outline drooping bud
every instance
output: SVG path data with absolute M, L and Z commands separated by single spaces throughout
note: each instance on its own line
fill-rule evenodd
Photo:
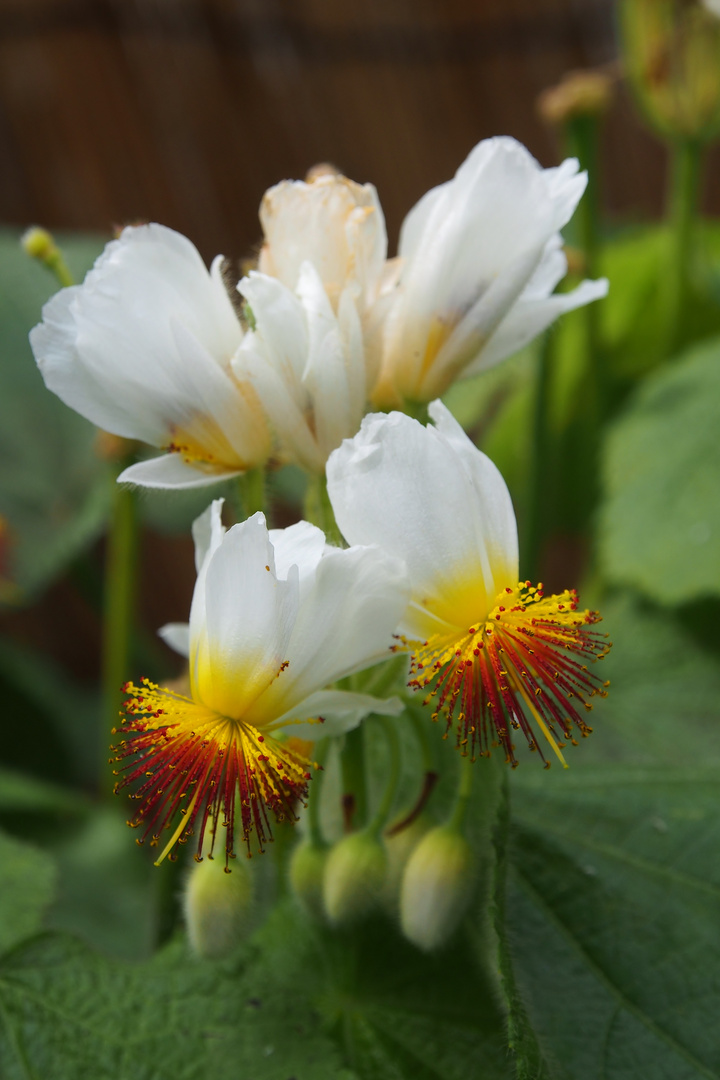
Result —
M 343 838 L 329 853 L 325 871 L 323 897 L 326 914 L 332 922 L 340 924 L 354 921 L 366 915 L 379 904 L 387 869 L 387 852 L 377 836 L 366 831 L 359 831 Z
M 387 853 L 387 870 L 382 892 L 382 904 L 391 915 L 397 912 L 402 879 L 407 863 L 418 844 L 427 833 L 433 823 L 425 816 L 419 815 L 410 825 L 398 832 L 393 832 L 393 822 L 385 834 L 385 845 Z
M 645 114 L 659 133 L 670 138 L 682 137 L 703 142 L 712 138 L 720 128 L 720 22 L 709 6 L 698 0 L 623 0 L 620 9 L 624 60 L 625 68 Z
M 420 948 L 429 951 L 439 947 L 450 937 L 468 906 L 474 888 L 474 856 L 469 844 L 461 834 L 449 826 L 440 826 L 427 833 L 414 850 L 409 860 L 402 880 L 400 904 L 402 931 L 407 938 Z
M 312 843 L 311 841 L 302 841 L 293 851 L 289 866 L 289 879 L 292 890 L 303 906 L 313 917 L 320 919 L 324 916 L 323 889 L 325 870 L 329 852 L 326 846 Z
M 211 959 L 220 958 L 240 943 L 250 930 L 253 895 L 253 884 L 250 869 L 245 859 L 233 861 L 232 872 L 226 872 L 224 858 L 206 858 L 194 864 L 186 881 L 183 903 L 187 932 L 192 950 L 202 957 Z

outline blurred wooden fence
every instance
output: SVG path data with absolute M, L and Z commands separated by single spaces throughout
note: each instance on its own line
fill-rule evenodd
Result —
M 426 188 L 450 176 L 475 141 L 490 134 L 511 133 L 526 143 L 545 165 L 557 160 L 560 148 L 534 112 L 537 94 L 569 69 L 607 63 L 615 57 L 614 0 L 309 0 L 0 0 L 0 222 L 107 230 L 115 223 L 155 218 L 188 233 L 205 253 L 243 254 L 258 238 L 257 207 L 264 189 L 281 178 L 301 176 L 317 160 L 331 160 L 353 178 L 376 182 L 393 237 L 405 211 Z M 606 124 L 605 199 L 610 210 L 627 218 L 657 212 L 662 199 L 663 151 L 643 130 L 622 93 Z

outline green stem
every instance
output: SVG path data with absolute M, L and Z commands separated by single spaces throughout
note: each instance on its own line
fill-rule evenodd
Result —
M 435 761 L 433 753 L 425 723 L 421 717 L 416 713 L 412 707 L 408 707 L 405 714 L 409 719 L 421 751 L 423 769 L 426 773 L 435 771 Z
M 246 519 L 258 512 L 266 512 L 265 472 L 264 468 L 256 468 L 247 471 L 238 477 L 238 484 L 240 493 L 242 512 Z
M 304 503 L 304 515 L 307 520 L 321 529 L 324 533 L 329 544 L 337 546 L 343 546 L 344 542 L 335 520 L 334 512 L 328 495 L 325 476 L 320 474 L 309 474 Z
M 546 530 L 550 464 L 550 440 L 549 407 L 551 374 L 553 366 L 555 331 L 551 328 L 543 338 L 540 344 L 537 362 L 535 395 L 532 421 L 531 454 L 526 501 L 526 519 L 521 564 L 523 576 L 535 582 L 539 579 L 541 562 Z
M 428 409 L 428 402 L 416 402 L 405 400 L 403 407 L 403 411 L 409 416 L 421 423 L 425 425 L 429 422 Z
M 136 500 L 134 492 L 117 484 L 113 477 L 114 491 L 112 512 L 107 541 L 104 589 L 103 640 L 102 654 L 103 716 L 101 790 L 112 791 L 112 776 L 106 765 L 107 745 L 111 738 L 111 731 L 117 724 L 122 701 L 121 687 L 130 675 L 128 668 L 135 607 L 137 536 Z
M 364 732 L 362 724 L 345 735 L 345 743 L 341 755 L 341 768 L 343 788 L 343 805 L 346 809 L 346 823 L 356 828 L 364 824 L 367 813 L 367 792 L 365 762 Z
M 452 830 L 460 832 L 463 826 L 466 813 L 472 789 L 473 775 L 473 765 L 472 758 L 467 754 L 461 757 L 460 766 L 460 775 L 455 806 L 447 826 Z
M 569 155 L 578 158 L 581 168 L 588 172 L 587 186 L 573 217 L 574 237 L 584 256 L 584 276 L 593 280 L 599 276 L 600 235 L 599 160 L 598 150 L 600 119 L 599 115 L 583 115 L 569 119 L 566 128 L 566 145 Z M 580 314 L 584 327 L 587 373 L 587 415 L 588 437 L 596 453 L 599 447 L 600 431 L 607 405 L 606 365 L 603 355 L 600 326 L 601 307 L 596 301 L 581 308 Z
M 668 270 L 669 299 L 668 310 L 670 329 L 668 337 L 669 348 L 671 352 L 682 342 L 685 310 L 689 299 L 695 222 L 698 207 L 702 158 L 702 145 L 693 139 L 677 139 L 671 147 L 671 174 L 667 213 L 671 229 L 670 264 Z
M 308 805 L 308 829 L 310 843 L 316 847 L 324 847 L 324 840 L 320 824 L 320 803 L 322 784 L 324 777 L 324 766 L 328 755 L 330 744 L 330 738 L 325 738 L 318 743 L 315 751 L 314 760 L 315 765 L 319 767 L 315 773 L 309 792 Z
M 401 762 L 400 745 L 396 722 L 386 718 L 377 718 L 381 724 L 388 744 L 390 762 L 388 779 L 384 793 L 377 810 L 368 827 L 368 834 L 378 838 L 386 822 L 392 808 L 400 775 Z

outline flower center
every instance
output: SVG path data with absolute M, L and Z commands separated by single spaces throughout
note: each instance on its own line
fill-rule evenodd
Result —
M 574 729 L 584 737 L 592 731 L 576 706 L 591 711 L 590 697 L 606 696 L 608 683 L 589 671 L 586 661 L 603 659 L 611 645 L 606 636 L 587 629 L 601 619 L 595 611 L 578 611 L 578 596 L 573 589 L 546 598 L 541 587 L 525 582 L 501 592 L 487 617 L 458 638 L 437 635 L 422 643 L 405 642 L 412 655 L 410 687 L 430 690 L 423 704 L 435 703 L 433 721 L 443 716 L 448 730 L 455 725 L 458 746 L 464 754 L 488 756 L 491 748 L 503 745 L 508 763 L 517 766 L 512 732 L 521 731 L 530 746 L 549 765 L 535 737 L 533 724 L 537 726 L 565 768 L 562 750 L 568 738 L 575 746 Z
M 226 869 L 229 873 L 228 860 L 236 858 L 234 847 L 235 829 L 239 827 L 249 855 L 251 836 L 256 834 L 260 851 L 272 833 L 267 811 L 271 810 L 277 821 L 296 820 L 295 804 L 306 796 L 310 762 L 289 746 L 242 721 L 230 719 L 184 696 L 141 679 L 140 688 L 129 682 L 123 689 L 127 696 L 122 732 L 132 737 L 123 737 L 115 747 L 114 763 L 132 756 L 132 760 L 114 773 L 125 773 L 115 786 L 116 792 L 138 781 L 143 781 L 131 797 L 142 804 L 127 824 L 144 830 L 137 842 L 142 845 L 149 836 L 151 846 L 157 846 L 162 831 L 170 829 L 179 812 L 181 819 L 155 864 L 159 864 L 177 843 L 183 843 L 198 830 L 196 860 L 201 861 L 205 831 L 210 828 L 210 858 L 214 850 L 219 826 L 225 831 Z

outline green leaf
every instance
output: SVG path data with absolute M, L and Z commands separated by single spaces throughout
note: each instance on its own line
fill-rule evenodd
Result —
M 716 496 L 720 487 L 720 442 L 716 436 L 720 425 L 720 339 L 716 339 L 648 379 L 608 438 L 604 464 L 605 501 L 600 516 L 600 557 L 609 582 L 634 586 L 655 600 L 673 605 L 720 592 L 720 502 Z
M 720 697 L 720 664 L 715 653 L 699 645 L 672 614 L 630 595 L 620 595 L 602 605 L 603 622 L 599 629 L 608 631 L 614 644 L 607 658 L 602 661 L 603 673 L 610 681 L 608 698 L 597 703 L 590 718 L 594 733 L 577 748 L 570 748 L 567 758 L 571 772 L 606 761 L 647 765 L 690 766 L 695 762 L 720 764 L 720 726 L 717 722 L 718 701 Z
M 573 1080 L 684 1080 L 720 1076 L 720 1058 L 713 1022 L 720 1005 L 717 980 L 720 946 L 717 930 L 720 871 L 716 853 L 720 824 L 720 738 L 716 727 L 720 668 L 716 655 L 698 646 L 675 617 L 625 595 L 608 604 L 605 617 L 615 645 L 604 665 L 611 682 L 609 697 L 595 706 L 592 737 L 567 752 L 570 769 L 543 771 L 522 765 L 512 776 L 510 865 L 505 928 L 501 930 L 518 1052 L 518 1076 Z
M 586 770 L 573 779 L 557 774 L 546 783 L 520 786 L 513 792 L 514 838 L 512 888 L 509 899 L 509 936 L 516 974 L 533 1027 L 557 1080 L 657 1080 L 684 1080 L 720 1076 L 720 1050 L 715 1032 L 718 1007 L 717 974 L 720 957 L 717 914 L 720 897 L 720 870 L 716 856 L 720 819 L 717 795 L 720 770 L 634 769 L 627 766 L 606 766 L 595 772 Z
M 41 318 L 41 306 L 58 288 L 53 276 L 29 259 L 19 245 L 19 233 L 0 232 L 0 332 L 3 342 L 3 361 L 0 367 L 0 452 L 4 465 L 0 494 L 0 514 L 5 520 L 10 564 L 0 566 L 5 598 L 17 602 L 45 586 L 84 547 L 100 532 L 108 509 L 111 483 L 107 467 L 94 452 L 95 428 L 44 388 L 27 339 L 28 332 Z M 99 239 L 75 237 L 60 238 L 69 263 L 80 279 L 103 247 Z
M 44 911 L 52 897 L 56 877 L 54 864 L 47 855 L 32 847 L 0 832 L 0 954 L 39 929 Z
M 333 1046 L 317 1029 L 317 1016 L 308 1004 L 301 979 L 292 988 L 292 994 L 281 999 L 264 996 L 268 985 L 256 977 L 247 954 L 221 964 L 200 963 L 178 944 L 161 953 L 150 963 L 130 966 L 104 960 L 79 943 L 61 936 L 47 935 L 8 957 L 0 968 L 0 1060 L 6 1080 L 48 1077 L 58 1080 L 203 1080 L 211 1076 L 215 1080 L 290 1080 L 356 1080 L 344 1069 Z

